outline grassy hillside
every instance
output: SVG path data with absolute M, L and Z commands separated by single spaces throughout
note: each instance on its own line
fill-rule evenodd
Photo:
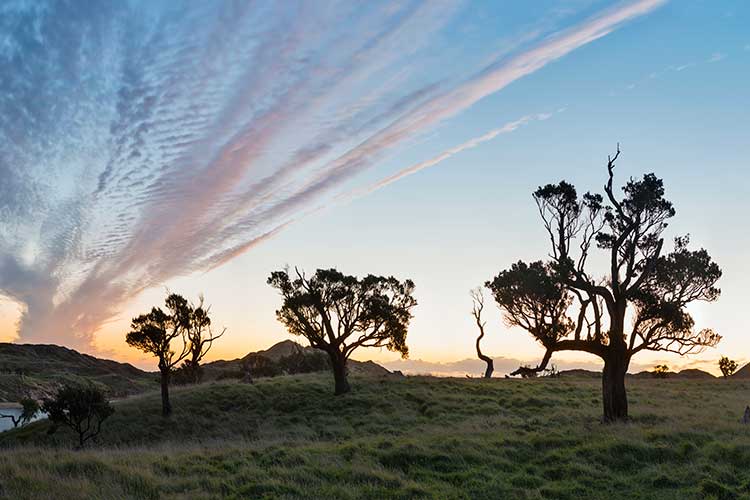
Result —
M 314 374 L 264 379 L 252 386 L 228 381 L 174 390 L 174 416 L 167 423 L 158 416 L 158 393 L 148 393 L 119 402 L 98 447 L 81 452 L 70 451 L 71 435 L 46 436 L 44 421 L 0 436 L 0 479 L 0 494 L 8 498 L 397 498 L 620 499 L 750 498 L 750 429 L 738 422 L 745 405 L 750 402 L 750 380 L 629 380 L 632 423 L 607 427 L 598 423 L 600 399 L 598 380 L 569 378 L 525 380 L 440 379 L 425 377 L 353 377 L 353 393 L 332 398 L 330 376 Z
M 89 381 L 102 387 L 113 397 L 120 397 L 157 387 L 157 376 L 138 369 L 132 365 L 94 357 L 60 346 L 5 343 L 0 343 L 0 402 L 4 401 L 17 402 L 27 395 L 39 399 L 50 394 L 62 383 Z

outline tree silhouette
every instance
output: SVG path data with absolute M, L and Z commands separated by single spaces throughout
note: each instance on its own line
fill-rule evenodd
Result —
M 19 415 L 5 414 L 0 414 L 0 418 L 10 418 L 14 427 L 22 426 L 31 421 L 35 415 L 40 411 L 40 405 L 36 400 L 29 398 L 25 398 L 21 400 L 22 410 Z
M 719 361 L 718 364 L 724 378 L 729 378 L 736 370 L 738 366 L 735 360 L 730 360 L 727 356 L 722 356 Z
M 211 332 L 208 308 L 204 308 L 202 296 L 197 307 L 192 305 L 181 295 L 169 293 L 165 301 L 166 312 L 158 307 L 152 308 L 151 312 L 135 317 L 131 323 L 131 330 L 126 336 L 126 342 L 130 345 L 157 357 L 161 380 L 162 413 L 165 417 L 171 414 L 172 409 L 169 397 L 169 385 L 172 372 L 179 363 L 188 358 L 187 370 L 194 381 L 199 375 L 199 363 L 211 347 L 212 343 L 224 334 L 215 335 Z M 179 354 L 173 348 L 173 342 L 179 345 Z
M 87 441 L 96 437 L 101 431 L 102 423 L 114 413 L 114 409 L 107 400 L 102 391 L 92 385 L 84 386 L 68 385 L 59 389 L 54 398 L 44 400 L 42 407 L 52 425 L 48 433 L 54 433 L 59 426 L 63 425 L 68 427 L 78 434 L 79 448 L 83 448 Z
M 223 336 L 226 331 L 226 327 L 218 335 L 213 333 L 211 326 L 211 320 L 209 316 L 210 308 L 204 305 L 204 298 L 201 294 L 198 305 L 189 304 L 187 314 L 186 312 L 185 332 L 186 338 L 189 345 L 189 355 L 182 366 L 187 381 L 194 383 L 200 382 L 202 375 L 202 370 L 200 363 L 212 347 L 214 341 Z
M 494 370 L 494 363 L 492 358 L 482 353 L 480 346 L 480 342 L 483 338 L 485 334 L 484 328 L 487 323 L 482 320 L 481 316 L 484 306 L 484 296 L 480 287 L 471 291 L 472 303 L 473 301 L 472 313 L 480 333 L 476 340 L 476 350 L 478 358 L 486 363 L 486 369 L 484 374 L 484 378 L 491 378 Z
M 672 203 L 665 199 L 663 182 L 653 174 L 644 175 L 641 180 L 631 179 L 622 187 L 623 195 L 618 198 L 613 189 L 615 163 L 620 155 L 620 148 L 607 162 L 608 179 L 604 189 L 605 195 L 587 193 L 580 199 L 573 185 L 564 181 L 538 188 L 533 195 L 551 244 L 550 262 L 517 263 L 487 283 L 510 326 L 519 326 L 530 332 L 546 351 L 540 365 L 526 370 L 537 372 L 544 370 L 553 353 L 561 351 L 583 351 L 599 357 L 604 361 L 602 390 L 603 394 L 603 420 L 609 422 L 628 418 L 625 376 L 632 356 L 644 350 L 665 351 L 681 354 L 693 353 L 717 344 L 721 337 L 710 330 L 694 331 L 694 320 L 685 309 L 693 301 L 714 301 L 721 292 L 715 286 L 722 272 L 705 250 L 688 250 L 688 236 L 676 238 L 674 250 L 667 254 L 663 253 L 663 235 L 668 221 L 675 213 Z M 606 257 L 606 273 L 599 279 L 591 274 L 589 258 L 595 248 L 602 250 Z M 630 308 L 634 312 L 632 325 L 625 324 Z M 575 306 L 578 310 L 573 319 L 567 315 Z
M 669 373 L 669 369 L 668 365 L 663 364 L 659 364 L 654 367 L 653 373 L 657 378 L 661 378 L 663 379 L 668 377 Z
M 335 380 L 335 394 L 340 395 L 350 391 L 347 375 L 347 361 L 352 352 L 360 347 L 385 347 L 389 350 L 400 353 L 405 358 L 409 355 L 406 343 L 407 328 L 412 317 L 411 310 L 417 303 L 412 294 L 415 286 L 411 280 L 401 282 L 394 278 L 369 275 L 361 279 L 343 274 L 335 269 L 318 270 L 310 279 L 295 269 L 297 275 L 292 278 L 287 270 L 273 272 L 267 282 L 279 291 L 283 299 L 283 306 L 276 312 L 278 320 L 284 324 L 290 333 L 307 338 L 311 346 L 325 351 L 329 356 Z

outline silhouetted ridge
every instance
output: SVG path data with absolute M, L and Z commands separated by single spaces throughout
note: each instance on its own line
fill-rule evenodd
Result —
M 750 363 L 748 363 L 741 368 L 736 371 L 732 376 L 733 378 L 742 379 L 746 379 L 750 378 Z
M 0 401 L 18 401 L 26 395 L 38 398 L 50 395 L 58 387 L 65 382 L 80 382 L 84 379 L 89 380 L 102 387 L 113 397 L 119 397 L 139 392 L 152 387 L 154 379 L 153 374 L 141 370 L 130 364 L 104 359 L 81 353 L 66 347 L 48 344 L 26 344 L 0 343 Z
M 289 373 L 300 373 L 324 371 L 330 370 L 325 352 L 290 340 L 284 340 L 273 345 L 267 349 L 249 353 L 241 358 L 230 360 L 219 360 L 204 364 L 205 379 L 240 378 L 249 365 L 252 376 L 271 376 Z M 348 366 L 350 373 L 356 374 L 379 375 L 390 374 L 389 370 L 372 361 L 358 361 L 349 359 Z

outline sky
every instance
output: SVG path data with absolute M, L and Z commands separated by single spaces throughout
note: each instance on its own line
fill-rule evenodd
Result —
M 720 300 L 690 308 L 699 327 L 711 327 L 724 337 L 718 347 L 688 358 L 648 352 L 634 359 L 631 371 L 664 362 L 673 367 L 714 368 L 720 354 L 749 362 L 745 255 L 749 245 L 750 141 L 750 4 L 744 1 L 652 0 L 609 2 L 595 0 L 338 2 L 208 2 L 134 1 L 88 3 L 12 1 L 0 3 L 0 341 L 53 343 L 151 368 L 156 361 L 124 344 L 131 318 L 162 302 L 167 289 L 194 299 L 204 293 L 215 325 L 228 329 L 209 357 L 235 358 L 291 337 L 274 318 L 281 299 L 265 282 L 271 272 L 289 265 L 309 270 L 334 267 L 350 275 L 379 274 L 413 279 L 418 302 L 408 335 L 410 361 L 383 350 L 364 350 L 352 356 L 412 371 L 476 373 L 473 325 L 469 292 L 518 260 L 544 259 L 550 248 L 530 194 L 539 185 L 566 179 L 584 192 L 604 185 L 606 158 L 621 143 L 616 182 L 655 171 L 678 210 L 666 237 L 690 233 L 693 246 L 706 248 L 723 269 Z M 510 366 L 538 361 L 543 351 L 526 332 L 505 326 L 498 309 L 488 306 L 484 350 Z M 568 353 L 552 358 L 560 367 L 598 367 L 596 358 Z

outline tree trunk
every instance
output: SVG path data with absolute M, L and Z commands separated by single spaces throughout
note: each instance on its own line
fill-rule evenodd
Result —
M 480 359 L 486 363 L 486 369 L 484 374 L 484 378 L 491 378 L 494 370 L 494 363 L 492 358 L 483 354 L 480 348 L 480 342 L 484 334 L 483 330 L 482 332 L 476 341 L 476 348 L 477 354 Z
M 334 376 L 335 384 L 335 395 L 341 395 L 350 392 L 350 386 L 347 377 L 347 360 L 344 355 L 336 351 L 331 351 L 329 355 Z
M 494 370 L 494 363 L 492 359 L 488 357 L 487 358 L 483 360 L 486 362 L 487 366 L 484 376 L 484 378 L 491 378 Z
M 161 370 L 161 389 L 162 409 L 162 413 L 163 417 L 167 417 L 171 415 L 172 411 L 171 404 L 169 398 L 169 370 Z
M 628 419 L 628 405 L 625 384 L 625 375 L 627 371 L 629 363 L 629 359 L 625 353 L 617 352 L 612 352 L 605 360 L 602 378 L 603 402 L 603 422 L 608 423 L 620 421 L 624 421 Z

